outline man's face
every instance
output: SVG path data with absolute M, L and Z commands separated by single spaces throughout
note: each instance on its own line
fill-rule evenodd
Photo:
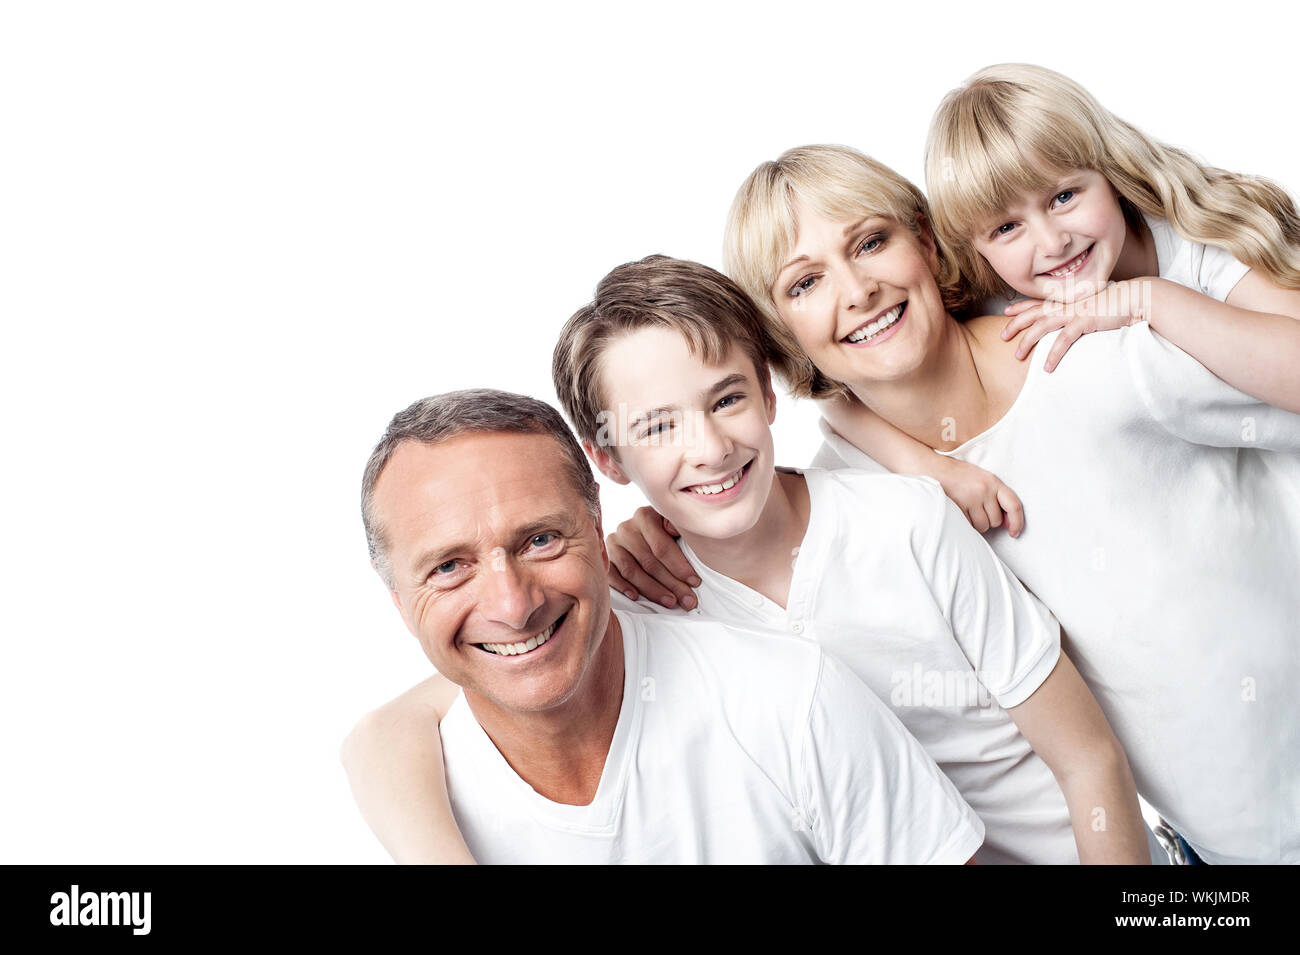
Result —
M 374 513 L 387 536 L 394 581 L 393 598 L 407 625 L 439 672 L 466 690 L 510 711 L 540 711 L 562 705 L 573 696 L 604 638 L 609 619 L 608 561 L 598 520 L 592 517 L 569 477 L 563 451 L 554 438 L 536 434 L 473 433 L 432 445 L 410 441 L 398 445 L 374 488 Z

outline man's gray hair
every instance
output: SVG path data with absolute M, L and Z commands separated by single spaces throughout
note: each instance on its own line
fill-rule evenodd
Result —
M 586 457 L 559 412 L 546 403 L 526 396 L 489 389 L 467 389 L 421 399 L 394 416 L 366 464 L 362 486 L 362 516 L 372 564 L 390 589 L 395 589 L 394 577 L 388 557 L 388 540 L 373 511 L 373 498 L 375 485 L 397 447 L 407 441 L 436 444 L 464 434 L 484 432 L 549 435 L 555 439 L 564 453 L 568 477 L 594 519 L 599 520 L 599 488 Z

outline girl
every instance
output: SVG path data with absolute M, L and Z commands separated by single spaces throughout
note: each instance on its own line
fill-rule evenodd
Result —
M 1300 312 L 1300 218 L 1287 193 L 1269 181 L 1208 167 L 1183 151 L 1157 142 L 1107 111 L 1077 83 L 1042 67 L 1013 64 L 987 67 L 945 98 L 933 120 L 926 151 L 926 175 L 936 237 L 948 252 L 943 279 L 951 307 L 960 314 L 975 302 L 1026 296 L 1005 309 L 1004 341 L 1024 332 L 1016 355 L 1024 359 L 1046 333 L 1062 328 L 1044 364 L 1050 373 L 1081 334 L 1144 321 L 1223 379 L 1255 398 L 1297 412 L 1287 387 L 1300 363 L 1300 344 L 1290 323 Z M 954 470 L 852 399 L 823 400 L 823 414 L 835 429 L 889 470 L 935 476 L 980 531 L 999 526 L 1004 512 L 1013 537 L 1023 528 L 1023 507 L 1011 489 L 985 470 Z M 656 599 L 669 575 L 637 576 Z M 1250 327 L 1257 350 L 1241 348 L 1242 326 Z M 1259 351 L 1273 352 L 1278 361 L 1261 363 Z M 674 584 L 676 599 L 686 595 Z
M 1025 331 L 1016 355 L 1023 359 L 1046 333 L 1063 328 L 1045 362 L 1050 372 L 1081 334 L 1143 321 L 1226 381 L 1264 402 L 1300 412 L 1289 387 L 1300 364 L 1300 348 L 1292 321 L 1300 317 L 1300 220 L 1291 198 L 1272 182 L 1208 167 L 1181 150 L 1159 143 L 1106 110 L 1076 82 L 1042 67 L 1010 64 L 985 68 L 945 98 L 933 119 L 926 150 L 926 174 L 935 232 L 977 297 L 1020 295 L 1027 298 L 1008 307 L 1004 340 Z M 1284 349 L 1285 361 L 1263 363 L 1255 350 L 1242 347 L 1243 326 L 1262 350 Z
M 1300 665 L 1295 649 L 1300 603 L 1300 415 L 1281 409 L 1300 406 L 1300 377 L 1293 372 L 1298 322 L 1238 322 L 1232 344 L 1260 361 L 1248 377 L 1275 385 L 1270 405 L 1229 386 L 1141 323 L 1081 340 L 1071 361 L 1052 374 L 1018 360 L 995 315 L 957 322 L 949 307 L 967 291 L 929 231 L 929 210 L 918 189 L 878 163 L 843 147 L 804 147 L 755 169 L 735 200 L 727 229 L 726 268 L 761 306 L 775 352 L 774 365 L 796 395 L 806 396 L 825 383 L 842 383 L 863 407 L 928 448 L 1003 475 L 1019 489 L 1035 516 L 1018 539 L 993 534 L 993 550 L 1059 618 L 1075 662 L 1128 753 L 1139 791 L 1210 862 L 1300 862 L 1300 718 L 1291 700 Z M 862 465 L 866 457 L 855 443 L 827 428 L 828 444 L 816 463 Z M 639 546 L 663 548 L 664 529 L 645 521 L 618 529 L 610 551 L 617 563 L 622 537 L 645 535 Z M 1056 331 L 1036 345 L 1045 355 L 1054 346 Z

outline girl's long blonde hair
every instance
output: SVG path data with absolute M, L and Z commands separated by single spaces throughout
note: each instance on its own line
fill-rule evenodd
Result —
M 982 69 L 944 98 L 932 121 L 926 146 L 926 178 L 936 235 L 981 298 L 1006 294 L 1011 290 L 973 248 L 972 235 L 1027 192 L 1040 192 L 1054 187 L 1053 177 L 1068 168 L 1092 169 L 1105 176 L 1119 194 L 1131 225 L 1137 225 L 1139 212 L 1168 220 L 1174 230 L 1188 240 L 1219 246 L 1285 288 L 1300 289 L 1300 216 L 1287 192 L 1269 180 L 1207 166 L 1183 150 L 1158 142 L 1106 110 L 1081 85 L 1051 70 L 1027 64 L 1002 64 Z

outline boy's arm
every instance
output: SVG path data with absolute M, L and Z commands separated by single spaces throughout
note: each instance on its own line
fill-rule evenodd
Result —
M 838 434 L 893 473 L 926 475 L 938 481 L 947 496 L 957 504 L 973 527 L 982 533 L 1005 524 L 1011 537 L 1018 537 L 1024 526 L 1023 506 L 1014 492 L 994 475 L 974 465 L 936 453 L 933 449 L 914 439 L 881 418 L 855 398 L 849 396 L 818 401 L 820 411 Z
M 650 506 L 643 506 L 628 520 L 621 523 L 605 540 L 610 562 L 608 576 L 609 585 L 634 601 L 638 599 L 638 594 L 669 608 L 695 609 L 697 601 L 690 588 L 700 586 L 701 581 L 678 545 L 676 529 Z
M 1151 858 L 1128 761 L 1093 696 L 1061 648 L 1059 623 L 998 558 L 988 543 L 963 524 L 952 505 L 933 495 L 940 509 L 929 527 L 927 576 L 936 599 L 950 625 L 955 640 L 985 688 L 1005 708 L 1036 753 L 1047 763 L 1065 796 L 1081 862 L 1149 864 Z
M 474 864 L 451 811 L 438 726 L 460 689 L 442 676 L 435 676 L 364 716 L 345 739 L 339 752 L 354 795 L 364 819 L 395 861 L 401 864 Z
M 1053 773 L 1066 799 L 1081 864 L 1150 864 L 1150 857 L 1144 824 L 1127 758 L 1094 697 L 1063 650 L 1052 672 L 1027 700 L 1007 710 L 1024 736 Z

